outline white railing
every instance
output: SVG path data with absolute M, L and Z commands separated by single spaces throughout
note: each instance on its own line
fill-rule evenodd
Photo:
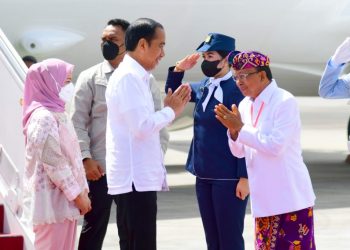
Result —
M 24 168 L 24 137 L 22 133 L 22 108 L 20 101 L 23 95 L 24 81 L 27 69 L 21 58 L 0 28 L 0 122 L 0 203 L 5 204 L 5 211 L 4 232 L 23 235 L 24 239 L 24 249 L 27 250 L 33 249 L 33 236 L 32 229 L 21 222 L 22 204 L 22 184 Z
M 11 210 L 13 214 L 18 214 L 18 210 L 21 205 L 20 198 L 21 193 L 20 190 L 20 175 L 18 170 L 3 147 L 4 146 L 0 145 L 0 175 L 1 181 L 3 185 L 0 189 L 1 194 L 3 197 L 6 204 Z
M 6 62 L 7 69 L 8 69 L 13 77 L 16 78 L 16 84 L 17 84 L 19 88 L 23 90 L 25 77 L 26 75 L 26 67 L 23 61 L 6 36 L 0 28 L 0 55 L 3 62 Z

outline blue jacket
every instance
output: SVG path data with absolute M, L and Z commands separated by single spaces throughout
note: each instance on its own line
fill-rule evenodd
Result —
M 228 146 L 227 129 L 215 117 L 214 108 L 219 102 L 212 95 L 207 105 L 205 113 L 203 112 L 202 103 L 208 93 L 207 85 L 208 77 L 200 82 L 192 83 L 190 85 L 192 89 L 191 98 L 190 102 L 195 102 L 194 114 L 194 133 L 186 165 L 186 169 L 197 177 L 205 179 L 226 180 L 239 179 L 241 176 L 247 178 L 245 159 L 239 159 L 233 156 Z M 223 91 L 223 104 L 230 109 L 232 104 L 238 105 L 243 98 L 243 96 L 232 78 L 221 82 L 220 85 Z M 170 88 L 174 90 L 181 85 L 184 74 L 183 72 L 173 72 L 173 66 L 169 70 L 167 80 L 165 86 L 165 91 Z

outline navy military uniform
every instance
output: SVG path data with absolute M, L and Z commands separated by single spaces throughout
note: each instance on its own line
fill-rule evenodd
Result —
M 245 212 L 248 199 L 242 200 L 236 197 L 236 187 L 238 182 L 241 177 L 247 178 L 247 172 L 244 158 L 238 159 L 231 154 L 228 144 L 227 133 L 227 129 L 215 118 L 214 107 L 220 102 L 213 97 L 217 87 L 215 87 L 204 111 L 202 105 L 208 94 L 208 88 L 210 84 L 210 79 L 206 78 L 200 82 L 191 83 L 192 92 L 190 101 L 195 103 L 194 116 L 194 134 L 186 165 L 186 169 L 196 176 L 196 192 L 201 215 L 204 227 L 208 249 L 211 250 L 237 250 L 244 249 L 243 231 Z M 231 70 L 227 77 L 219 83 L 223 94 L 223 98 L 222 103 L 230 109 L 232 104 L 238 105 L 243 98 L 243 96 L 233 80 Z M 201 44 L 196 51 L 217 51 L 230 50 L 234 51 L 234 39 L 220 34 L 212 34 L 211 39 Z M 181 85 L 184 74 L 183 72 L 173 72 L 174 67 L 170 67 L 165 87 L 166 91 L 169 87 L 174 91 L 177 87 Z

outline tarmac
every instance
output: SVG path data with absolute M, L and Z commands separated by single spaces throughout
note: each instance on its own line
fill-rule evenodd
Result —
M 304 160 L 309 170 L 317 198 L 315 208 L 315 228 L 316 246 L 318 250 L 350 250 L 350 166 L 345 162 L 348 152 L 346 130 L 350 112 L 350 106 L 346 100 L 325 100 L 318 97 L 297 97 L 300 106 L 302 123 L 302 136 L 301 140 Z M 183 170 L 192 136 L 192 127 L 170 132 L 170 143 L 165 159 L 168 175 L 168 181 L 170 188 L 170 192 L 158 192 L 157 246 L 159 250 L 202 250 L 206 249 L 205 237 L 198 209 L 194 188 L 195 177 Z M 113 206 L 109 224 L 103 248 L 107 250 L 119 249 L 117 229 L 115 222 L 115 206 Z M 248 203 L 244 235 L 246 250 L 254 250 L 254 221 L 250 212 L 250 208 Z M 78 239 L 81 228 L 81 221 L 78 227 Z

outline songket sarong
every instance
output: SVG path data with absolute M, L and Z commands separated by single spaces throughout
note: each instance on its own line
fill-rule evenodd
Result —
M 315 250 L 316 248 L 314 238 L 313 207 L 310 207 L 302 210 L 274 216 L 255 218 L 255 249 L 258 250 Z

